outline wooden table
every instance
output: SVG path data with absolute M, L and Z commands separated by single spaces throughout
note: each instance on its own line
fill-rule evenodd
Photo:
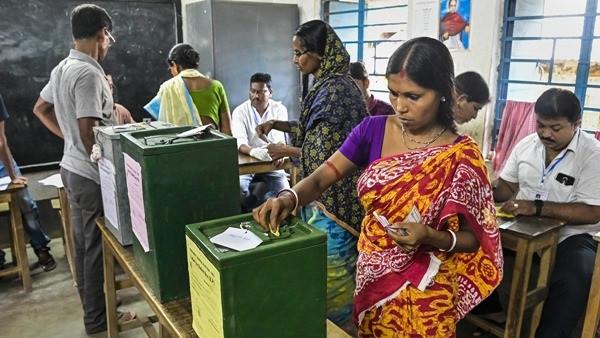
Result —
M 25 292 L 32 292 L 32 283 L 29 269 L 24 232 L 22 221 L 22 216 L 18 201 L 18 192 L 26 187 L 21 184 L 10 184 L 6 190 L 0 192 L 0 203 L 8 203 L 10 211 L 10 218 L 12 241 L 14 267 L 6 268 L 0 271 L 0 277 L 18 273 L 21 277 Z
M 269 161 L 262 161 L 253 157 L 239 153 L 238 152 L 239 175 L 252 174 L 268 172 L 281 169 L 292 169 L 293 167 L 291 162 L 289 158 L 285 158 L 283 165 L 277 168 Z
M 103 218 L 99 218 L 96 222 L 102 234 L 103 259 L 104 269 L 108 338 L 118 337 L 119 332 L 141 327 L 149 337 L 198 337 L 192 327 L 192 316 L 191 303 L 189 297 L 164 303 L 160 303 L 151 290 L 135 265 L 132 246 L 123 247 L 114 236 L 106 227 Z M 117 321 L 116 290 L 132 287 L 136 287 L 151 307 L 155 314 L 149 316 L 137 313 L 137 320 L 128 322 L 127 325 L 118 325 Z M 345 338 L 351 337 L 327 319 L 327 338 Z M 114 264 L 116 260 L 130 279 L 116 281 L 114 271 Z M 155 322 L 159 323 L 158 333 L 153 326 Z
M 134 262 L 132 245 L 124 248 L 106 227 L 103 218 L 98 218 L 97 224 L 102 234 L 102 240 L 106 304 L 108 331 L 108 337 L 117 337 L 119 331 L 124 331 L 141 326 L 149 337 L 163 336 L 184 337 L 197 337 L 192 327 L 192 318 L 190 297 L 165 303 L 160 303 L 141 275 Z M 146 300 L 154 312 L 154 316 L 146 316 L 142 314 L 137 314 L 138 320 L 128 327 L 117 324 L 116 290 L 135 286 Z M 114 265 L 115 259 L 130 279 L 115 281 Z M 158 333 L 151 324 L 158 321 L 159 325 Z
M 501 239 L 503 247 L 516 252 L 516 257 L 511 284 L 506 324 L 504 329 L 472 314 L 467 314 L 466 319 L 472 323 L 487 330 L 498 337 L 516 338 L 520 336 L 524 312 L 529 308 L 534 308 L 529 336 L 533 337 L 541 316 L 542 307 L 548 291 L 548 283 L 555 256 L 560 226 L 564 223 L 550 218 L 528 216 L 519 218 L 508 229 L 501 229 Z M 529 291 L 529 283 L 533 256 L 536 252 L 540 252 L 540 269 L 535 288 Z M 499 223 L 502 224 L 512 220 L 499 219 Z
M 583 326 L 582 337 L 587 338 L 591 338 L 595 337 L 600 313 L 600 244 L 597 249 L 596 257 L 589 294 L 587 307 Z M 593 238 L 600 243 L 600 233 L 596 233 Z
M 290 185 L 293 186 L 297 183 L 298 176 L 297 167 L 293 166 L 289 158 L 285 158 L 283 163 L 280 167 L 276 168 L 271 162 L 267 161 L 262 161 L 253 157 L 239 153 L 238 152 L 239 175 L 250 174 L 254 174 L 268 172 L 281 169 L 291 169 L 290 176 L 291 174 Z

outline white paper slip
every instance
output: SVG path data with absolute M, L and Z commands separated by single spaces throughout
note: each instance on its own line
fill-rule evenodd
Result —
M 413 206 L 412 210 L 406 218 L 405 222 L 417 223 L 421 223 L 422 219 L 422 218 L 416 206 Z
M 408 234 L 405 229 L 401 228 L 394 228 L 390 226 L 389 222 L 386 217 L 379 215 L 376 211 L 372 211 L 374 216 L 383 227 L 387 229 L 396 233 L 398 233 L 402 236 L 407 236 Z
M 222 233 L 210 238 L 210 241 L 215 244 L 232 249 L 238 251 L 244 251 L 255 248 L 262 243 L 261 239 L 251 231 L 244 229 L 230 227 Z
M 2 191 L 6 190 L 12 181 L 10 177 L 8 176 L 4 176 L 6 177 L 0 178 L 0 191 Z
M 501 224 L 499 224 L 499 228 L 502 229 L 506 229 L 510 227 L 512 225 L 518 221 L 516 220 L 511 220 L 513 221 L 508 221 Z
M 200 133 L 210 126 L 211 125 L 204 125 L 178 134 L 175 136 L 180 137 L 187 137 L 195 135 Z
M 54 186 L 58 188 L 60 188 L 64 187 L 61 177 L 59 173 L 52 175 L 42 180 L 39 180 L 38 183 L 45 186 Z

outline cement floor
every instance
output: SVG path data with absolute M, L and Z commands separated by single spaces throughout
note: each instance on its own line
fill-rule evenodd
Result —
M 21 280 L 16 276 L 0 277 L 0 337 L 23 338 L 32 337 L 63 337 L 67 338 L 90 337 L 99 338 L 108 337 L 106 332 L 90 335 L 86 335 L 83 324 L 83 313 L 77 290 L 73 285 L 73 281 L 64 252 L 61 239 L 53 239 L 50 244 L 51 252 L 57 263 L 57 267 L 53 271 L 45 272 L 37 266 L 37 258 L 30 247 L 28 247 L 28 256 L 32 278 L 33 290 L 30 294 L 23 290 Z M 118 291 L 119 297 L 123 300 L 119 310 L 132 310 L 138 313 L 151 314 L 151 310 L 142 297 L 135 288 Z M 122 333 L 120 337 L 134 338 L 147 336 L 141 328 Z M 7 251 L 7 261 L 11 261 L 9 251 Z

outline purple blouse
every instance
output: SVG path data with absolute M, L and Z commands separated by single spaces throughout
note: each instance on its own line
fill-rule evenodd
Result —
M 357 166 L 364 167 L 381 157 L 381 153 L 385 131 L 386 122 L 388 117 L 386 114 L 381 116 L 370 116 L 365 118 L 360 124 L 355 127 L 339 149 L 341 153 Z
M 365 167 L 381 157 L 381 153 L 382 149 L 386 123 L 388 116 L 370 116 L 365 118 L 360 124 L 355 127 L 339 149 L 340 152 L 352 162 L 359 167 Z M 459 135 L 454 143 L 458 142 L 462 139 L 463 135 Z

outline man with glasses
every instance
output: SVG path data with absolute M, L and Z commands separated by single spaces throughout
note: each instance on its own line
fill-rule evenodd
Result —
M 64 152 L 60 165 L 61 176 L 68 196 L 71 209 L 75 251 L 75 265 L 78 289 L 84 312 L 84 322 L 86 333 L 90 334 L 105 331 L 107 326 L 106 311 L 104 299 L 101 234 L 94 220 L 103 215 L 103 211 L 98 166 L 89 159 L 94 142 L 93 127 L 103 124 L 114 125 L 112 94 L 104 72 L 98 62 L 106 58 L 110 45 L 116 41 L 110 33 L 113 26 L 111 18 L 103 8 L 92 4 L 84 4 L 76 7 L 71 14 L 72 33 L 75 45 L 67 57 L 52 70 L 48 84 L 42 90 L 33 111 L 46 127 L 55 134 L 64 139 Z M 133 318 L 136 314 L 126 313 L 121 315 L 120 321 Z
M 272 161 L 266 148 L 269 143 L 285 143 L 285 133 L 273 129 L 267 136 L 268 143 L 259 138 L 255 130 L 256 126 L 270 120 L 277 120 L 288 121 L 287 108 L 280 103 L 272 100 L 271 75 L 264 73 L 257 73 L 251 76 L 250 83 L 249 100 L 236 107 L 232 114 L 232 134 L 237 140 L 239 152 L 264 161 Z M 245 212 L 250 212 L 253 208 L 257 207 L 269 198 L 274 197 L 281 190 L 290 187 L 283 169 L 265 173 L 240 175 L 240 186 L 242 202 L 242 206 Z M 250 191 L 250 185 L 254 182 L 264 182 L 267 188 L 267 192 L 263 194 Z M 275 167 L 283 164 L 283 158 L 274 161 Z

